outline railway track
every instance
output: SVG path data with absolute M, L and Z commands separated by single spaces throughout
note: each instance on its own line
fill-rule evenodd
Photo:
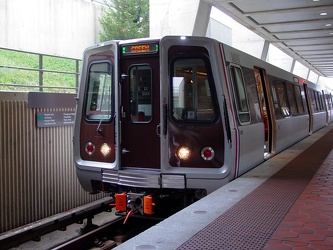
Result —
M 55 247 L 54 250 L 81 249 L 95 249 L 93 250 L 101 249 L 103 250 L 115 248 L 116 246 L 140 233 L 159 222 L 161 219 L 153 220 L 148 220 L 147 218 L 134 216 L 127 221 L 124 225 L 125 216 L 116 219 L 92 231 L 78 237 Z
M 107 197 L 75 209 L 44 219 L 4 233 L 0 235 L 0 250 L 7 249 L 86 249 L 111 249 L 140 233 L 164 219 L 163 218 L 145 217 L 134 214 L 133 213 L 124 225 L 125 214 L 120 214 L 110 213 L 111 211 L 109 204 L 113 203 L 113 199 Z M 83 219 L 88 219 L 84 226 L 78 224 L 83 224 Z M 97 221 L 97 225 L 92 223 Z
M 68 227 L 74 224 L 82 224 L 85 219 L 87 219 L 87 229 L 92 222 L 92 219 L 94 216 L 106 211 L 111 212 L 109 204 L 113 203 L 113 199 L 110 197 L 106 197 L 101 199 L 79 207 L 74 209 L 69 210 L 64 212 L 23 226 L 0 234 L 0 249 L 6 249 L 15 248 L 19 249 L 20 245 L 30 241 L 42 241 L 45 235 L 49 234 L 56 231 L 66 231 Z

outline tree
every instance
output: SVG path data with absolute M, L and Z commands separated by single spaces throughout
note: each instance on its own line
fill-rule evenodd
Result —
M 102 31 L 100 33 L 100 38 L 101 42 L 109 40 L 118 39 L 126 39 L 148 37 L 149 35 L 149 0 L 112 0 L 108 2 L 105 2 L 105 6 L 102 11 L 102 15 L 100 21 L 102 27 Z

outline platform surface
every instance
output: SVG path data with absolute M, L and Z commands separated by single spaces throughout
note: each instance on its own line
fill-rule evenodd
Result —
M 331 125 L 310 136 L 211 194 L 116 248 L 121 249 L 149 250 L 158 249 L 268 249 L 333 249 L 333 126 Z

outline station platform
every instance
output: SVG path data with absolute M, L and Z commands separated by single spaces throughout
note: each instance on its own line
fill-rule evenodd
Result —
M 329 125 L 267 161 L 216 191 L 137 236 L 115 248 L 117 249 L 154 250 L 152 249 L 166 250 L 175 249 L 179 250 L 192 249 L 277 249 L 333 249 L 333 125 Z

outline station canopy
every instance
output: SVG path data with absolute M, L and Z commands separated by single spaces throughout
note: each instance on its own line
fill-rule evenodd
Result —
M 228 15 L 233 19 L 262 37 L 267 41 L 274 45 L 293 58 L 317 74 L 324 77 L 333 77 L 333 4 L 332 0 L 253 0 L 249 1 L 245 0 L 204 0 Z

